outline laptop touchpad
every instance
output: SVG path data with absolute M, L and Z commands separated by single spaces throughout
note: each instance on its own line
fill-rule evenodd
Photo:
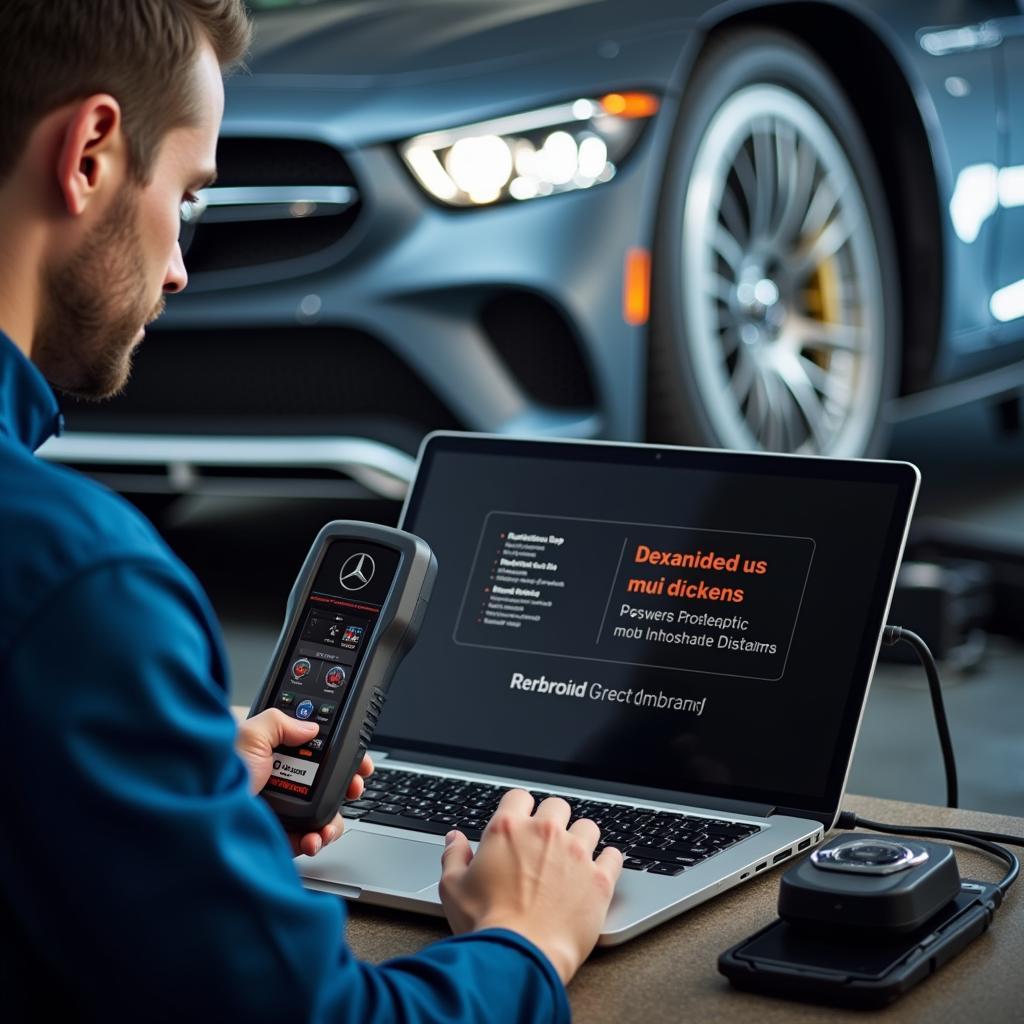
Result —
M 302 875 L 313 879 L 367 888 L 414 892 L 435 884 L 440 880 L 440 857 L 443 847 L 438 844 L 352 830 L 313 858 L 301 857 L 297 864 Z

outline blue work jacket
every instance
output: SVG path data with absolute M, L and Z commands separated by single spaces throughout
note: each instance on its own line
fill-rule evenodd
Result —
M 4 805 L 0 858 L 0 1016 L 15 1020 L 47 1018 L 49 1009 L 64 1011 L 67 1020 L 210 1020 L 228 1022 L 532 1022 L 568 1020 L 565 990 L 549 961 L 532 943 L 512 931 L 497 929 L 441 940 L 414 954 L 373 965 L 358 961 L 345 943 L 346 910 L 340 898 L 303 889 L 284 832 L 262 799 L 250 793 L 247 768 L 234 749 L 236 726 L 229 709 L 226 661 L 217 621 L 199 583 L 130 504 L 88 478 L 34 456 L 34 450 L 61 428 L 57 401 L 41 373 L 8 338 L 0 332 L 0 692 L 2 696 Z

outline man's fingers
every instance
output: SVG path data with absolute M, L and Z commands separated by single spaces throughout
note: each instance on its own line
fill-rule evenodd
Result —
M 307 833 L 298 840 L 298 846 L 299 852 L 311 857 L 316 855 L 322 848 L 324 844 L 320 833 Z
M 313 832 L 300 835 L 289 833 L 288 836 L 294 855 L 303 854 L 311 857 L 316 855 L 322 849 L 341 836 L 344 830 L 344 819 L 338 813 L 331 821 L 317 832 Z
M 316 736 L 319 730 L 317 723 L 293 718 L 274 708 L 264 712 L 250 720 L 251 724 L 259 722 L 271 746 L 285 745 L 290 746 L 299 746 Z
M 357 770 L 357 774 L 350 783 L 346 795 L 346 799 L 351 800 L 358 799 L 364 791 L 365 787 L 364 779 L 369 778 L 373 774 L 375 767 L 370 756 L 365 754 Z
M 568 831 L 579 838 L 584 844 L 591 854 L 596 847 L 600 837 L 600 830 L 596 823 L 589 819 L 579 819 L 570 826 Z
M 536 811 L 535 818 L 539 820 L 550 820 L 558 823 L 563 828 L 567 828 L 571 815 L 571 808 L 567 801 L 559 797 L 551 797 L 544 800 Z
M 344 832 L 344 820 L 340 813 L 335 816 L 333 820 L 321 829 L 320 833 L 324 846 L 336 840 Z
M 594 861 L 595 866 L 602 871 L 613 885 L 616 883 L 623 869 L 623 854 L 616 847 L 606 847 Z
M 461 874 L 466 869 L 473 858 L 473 851 L 466 836 L 460 831 L 454 830 L 446 835 L 446 845 L 441 855 L 442 877 L 451 879 Z
M 533 797 L 526 791 L 522 789 L 510 789 L 502 796 L 492 818 L 501 815 L 529 816 L 533 810 L 535 802 Z

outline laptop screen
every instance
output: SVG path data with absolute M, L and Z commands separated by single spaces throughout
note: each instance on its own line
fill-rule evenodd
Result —
M 627 445 L 507 440 L 442 433 L 427 440 L 401 525 L 430 543 L 440 564 L 434 593 L 417 643 L 398 671 L 375 740 L 376 746 L 649 789 L 826 811 L 838 803 L 914 498 L 918 474 L 909 464 L 834 460 Z

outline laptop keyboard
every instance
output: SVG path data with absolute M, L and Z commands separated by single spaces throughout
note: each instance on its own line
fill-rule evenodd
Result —
M 571 805 L 571 821 L 589 817 L 601 828 L 601 838 L 594 855 L 611 845 L 623 852 L 625 868 L 663 875 L 676 875 L 761 830 L 756 825 L 555 794 L 532 791 L 538 803 L 548 795 L 559 795 Z M 370 823 L 438 835 L 457 828 L 471 840 L 477 841 L 507 788 L 473 781 L 379 767 L 367 781 L 362 798 L 344 803 L 342 816 Z

